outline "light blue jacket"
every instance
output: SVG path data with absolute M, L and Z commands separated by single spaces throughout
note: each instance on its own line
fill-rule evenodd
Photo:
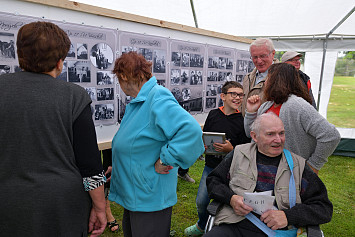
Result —
M 195 119 L 179 105 L 169 90 L 157 84 L 156 78 L 152 76 L 142 87 L 136 98 L 135 98 L 127 105 L 125 113 L 119 129 L 112 142 L 113 160 L 113 167 L 110 191 L 109 200 L 114 201 L 130 211 L 136 211 L 149 212 L 162 210 L 176 204 L 177 200 L 176 190 L 177 184 L 177 167 L 189 168 L 204 151 L 204 147 L 202 139 L 202 131 L 199 125 Z M 175 167 L 167 174 L 158 174 L 155 170 L 154 164 L 160 158 L 164 163 Z

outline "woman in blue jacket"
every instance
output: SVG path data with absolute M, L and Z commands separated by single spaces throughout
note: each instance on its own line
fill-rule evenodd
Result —
M 204 147 L 202 139 L 202 131 L 196 120 L 180 106 L 168 89 L 158 85 L 156 79 L 151 72 L 151 63 L 145 60 L 143 56 L 131 51 L 117 59 L 113 70 L 119 81 L 121 88 L 125 94 L 134 98 L 127 106 L 124 116 L 119 129 L 112 142 L 113 160 L 113 166 L 111 182 L 111 189 L 109 200 L 114 201 L 124 207 L 123 224 L 124 236 L 169 236 L 172 208 L 177 202 L 176 188 L 177 184 L 177 167 L 189 168 L 204 151 Z

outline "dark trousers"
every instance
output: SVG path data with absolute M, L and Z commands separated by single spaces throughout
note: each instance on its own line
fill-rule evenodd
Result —
M 184 169 L 180 167 L 178 169 L 178 174 L 181 176 L 183 176 L 188 173 L 189 169 L 188 167 L 188 169 Z
M 135 212 L 124 209 L 124 211 L 122 223 L 124 235 L 126 237 L 169 237 L 170 233 L 171 220 L 172 210 L 172 206 L 163 210 L 154 212 Z
M 222 237 L 220 236 L 227 237 L 267 237 L 267 235 L 263 233 L 260 229 L 247 220 L 245 219 L 239 223 L 229 224 L 222 224 L 218 226 L 214 226 L 209 232 L 204 235 L 204 237 Z

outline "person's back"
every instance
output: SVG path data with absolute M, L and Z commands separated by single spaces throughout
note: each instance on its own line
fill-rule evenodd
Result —
M 78 86 L 55 79 L 47 75 L 28 72 L 19 72 L 14 75 L 7 74 L 0 77 L 0 86 L 4 91 L 0 95 L 0 106 L 3 114 L 0 118 L 0 123 L 2 127 L 0 135 L 0 141 L 2 145 L 2 151 L 0 155 L 1 167 L 0 177 L 2 181 L 0 196 L 1 200 L 14 200 L 9 207 L 6 201 L 0 204 L 1 216 L 5 218 L 9 218 L 8 212 L 17 213 L 25 220 L 40 223 L 32 225 L 18 225 L 16 219 L 10 220 L 8 225 L 3 226 L 2 230 L 9 229 L 2 233 L 27 233 L 31 235 L 44 234 L 41 221 L 50 220 L 57 214 L 59 222 L 64 221 L 60 217 L 64 218 L 68 208 L 67 200 L 70 200 L 73 219 L 72 225 L 81 226 L 82 232 L 87 231 L 87 224 L 90 205 L 90 196 L 83 190 L 82 178 L 75 165 L 75 155 L 72 148 L 73 136 L 71 130 L 72 124 L 84 108 L 90 101 L 86 92 Z M 69 236 L 73 234 L 74 229 L 69 228 L 64 232 L 59 223 L 45 233 L 49 235 Z M 53 212 L 52 204 L 58 207 Z M 33 208 L 38 211 L 33 212 Z M 5 223 L 3 219 L 0 223 Z M 83 222 L 83 218 L 87 220 Z

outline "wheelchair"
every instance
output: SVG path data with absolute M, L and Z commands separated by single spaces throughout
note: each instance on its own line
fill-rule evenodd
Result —
M 206 233 L 212 229 L 216 214 L 217 214 L 219 210 L 223 207 L 223 203 L 221 203 L 215 200 L 214 200 L 208 205 L 207 209 L 209 216 L 205 229 L 205 233 Z M 306 227 L 307 233 L 307 237 L 324 237 L 323 233 L 320 228 L 319 225 L 310 225 Z

